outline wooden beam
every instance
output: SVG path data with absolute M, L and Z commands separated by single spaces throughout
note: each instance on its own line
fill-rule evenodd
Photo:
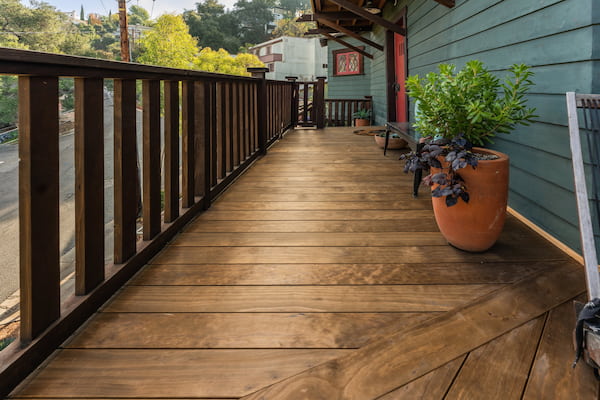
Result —
M 338 5 L 343 8 L 356 14 L 374 23 L 403 36 L 406 36 L 406 30 L 398 25 L 395 24 L 383 18 L 376 15 L 370 13 L 362 8 L 351 2 L 347 0 L 329 0 L 333 3 Z
M 342 26 L 341 26 L 330 20 L 322 17 L 318 17 L 318 22 L 319 22 L 329 27 L 338 31 L 354 38 L 360 41 L 381 51 L 385 48 L 379 44 L 372 41 Z
M 333 40 L 341 44 L 346 47 L 358 52 L 368 58 L 373 59 L 373 55 L 372 55 L 357 47 L 352 45 L 347 42 L 332 35 L 328 33 L 322 32 L 321 34 L 329 39 Z
M 324 27 L 320 28 L 316 28 L 310 29 L 304 34 L 307 35 L 313 35 L 320 34 L 324 32 L 331 34 L 340 33 L 336 30 L 328 27 Z M 350 30 L 353 32 L 367 32 L 372 31 L 372 26 L 362 25 L 364 26 L 345 26 L 345 28 Z
M 336 11 L 332 12 L 322 11 L 321 12 L 312 14 L 305 14 L 301 16 L 297 19 L 297 22 L 309 22 L 316 21 L 318 17 L 323 17 L 332 20 L 355 20 L 366 21 L 364 18 L 353 13 L 348 11 Z
M 451 8 L 455 6 L 455 0 L 434 0 L 437 2 L 447 7 Z

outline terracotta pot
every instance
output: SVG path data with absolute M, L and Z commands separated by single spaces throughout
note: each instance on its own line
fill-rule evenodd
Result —
M 367 119 L 355 119 L 355 126 L 369 126 L 369 120 Z
M 390 136 L 388 144 L 388 149 L 400 149 L 404 148 L 408 145 L 407 141 L 401 138 L 391 138 Z M 380 148 L 384 148 L 385 144 L 385 137 L 382 137 L 378 135 L 374 136 L 375 141 Z
M 496 155 L 500 158 L 493 160 L 479 160 L 476 170 L 469 166 L 458 171 L 460 175 L 464 180 L 470 198 L 467 204 L 461 198 L 456 205 L 449 207 L 445 205 L 445 197 L 432 197 L 433 207 L 436 221 L 441 232 L 450 244 L 460 249 L 472 252 L 482 252 L 492 247 L 500 235 L 505 221 L 508 195 L 509 169 L 509 158 L 506 154 L 487 149 L 474 148 L 473 152 Z M 432 173 L 440 172 L 440 169 L 432 168 Z M 443 164 L 448 165 L 444 160 Z

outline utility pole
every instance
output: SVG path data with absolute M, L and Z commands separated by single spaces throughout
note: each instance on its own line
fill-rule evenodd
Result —
M 126 0 L 118 0 L 118 4 L 120 27 L 120 34 L 121 56 L 121 60 L 126 62 L 130 62 L 129 41 L 128 34 L 127 11 L 126 4 Z

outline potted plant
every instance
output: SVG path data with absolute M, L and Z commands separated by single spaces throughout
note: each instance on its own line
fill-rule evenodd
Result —
M 517 124 L 528 125 L 535 116 L 535 109 L 526 107 L 525 95 L 533 84 L 531 80 L 532 72 L 524 64 L 516 64 L 510 67 L 509 74 L 503 83 L 487 70 L 479 60 L 468 61 L 463 69 L 457 72 L 454 65 L 441 64 L 437 73 L 429 73 L 423 80 L 417 75 L 408 78 L 406 84 L 409 96 L 418 101 L 415 127 L 426 139 L 423 148 L 404 157 L 406 161 L 405 172 L 430 168 L 430 173 L 422 181 L 432 187 L 432 199 L 435 218 L 440 230 L 450 244 L 464 250 L 477 252 L 487 250 L 495 243 L 501 232 L 504 224 L 508 195 L 509 158 L 506 154 L 478 147 L 490 143 L 497 133 L 510 133 Z
M 370 126 L 371 110 L 365 109 L 360 109 L 358 110 L 352 114 L 352 118 L 353 117 L 355 122 L 355 126 Z
M 387 149 L 401 149 L 407 147 L 408 142 L 396 133 L 389 132 L 388 145 Z M 374 136 L 375 141 L 380 148 L 384 148 L 385 144 L 386 136 L 386 132 L 382 132 L 375 135 Z

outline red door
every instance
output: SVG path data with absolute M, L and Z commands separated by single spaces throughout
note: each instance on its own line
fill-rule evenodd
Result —
M 396 122 L 407 122 L 407 107 L 405 83 L 406 77 L 406 58 L 405 37 L 394 32 L 394 51 L 395 73 L 396 104 Z

